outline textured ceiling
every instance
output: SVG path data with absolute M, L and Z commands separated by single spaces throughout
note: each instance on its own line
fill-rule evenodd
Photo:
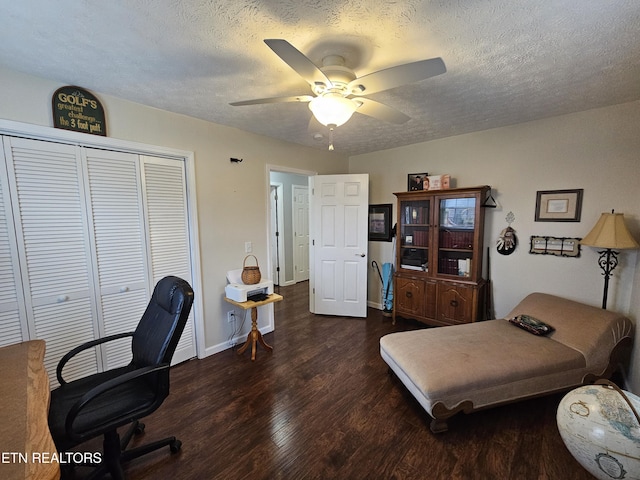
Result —
M 317 148 L 327 148 L 327 137 L 317 140 L 307 126 L 311 115 L 306 104 L 295 103 L 232 107 L 229 102 L 256 98 L 308 94 L 309 86 L 262 42 L 266 38 L 285 38 L 318 65 L 326 54 L 341 54 L 358 76 L 391 66 L 434 57 L 442 57 L 448 69 L 446 74 L 370 96 L 376 100 L 398 109 L 412 117 L 405 125 L 392 125 L 357 113 L 348 123 L 336 130 L 335 151 L 353 155 L 640 99 L 640 2 L 636 0 L 396 0 L 226 0 L 0 0 L 0 66 L 82 87 L 154 107 Z

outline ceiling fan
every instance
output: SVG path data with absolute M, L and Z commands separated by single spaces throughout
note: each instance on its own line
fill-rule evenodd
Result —
M 267 98 L 235 102 L 229 105 L 238 106 L 287 102 L 308 102 L 314 117 L 322 124 L 329 127 L 331 136 L 329 149 L 333 151 L 333 129 L 347 122 L 355 112 L 391 123 L 401 124 L 411 119 L 407 115 L 393 108 L 365 97 L 365 96 L 432 77 L 446 72 L 445 64 L 439 57 L 396 66 L 368 74 L 358 78 L 353 71 L 344 65 L 344 58 L 339 55 L 329 55 L 323 58 L 321 67 L 316 66 L 312 61 L 287 41 L 282 39 L 265 39 L 265 43 L 310 85 L 313 95 L 304 95 Z

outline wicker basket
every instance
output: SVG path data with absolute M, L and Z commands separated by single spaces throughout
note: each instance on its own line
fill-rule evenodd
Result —
M 241 278 L 244 284 L 250 285 L 258 283 L 261 279 L 261 275 L 259 267 L 257 258 L 253 255 L 247 255 L 243 262 L 243 267 L 242 271 Z M 248 257 L 254 257 L 256 264 L 255 266 L 247 266 L 246 264 Z

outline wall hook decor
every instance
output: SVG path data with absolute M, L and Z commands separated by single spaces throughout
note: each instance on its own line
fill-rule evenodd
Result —
M 515 234 L 515 230 L 511 227 L 511 223 L 515 222 L 515 216 L 511 210 L 505 218 L 509 226 L 502 230 L 497 241 L 497 250 L 499 254 L 505 255 L 509 255 L 514 252 L 517 245 L 517 238 Z
M 497 203 L 493 196 L 492 192 L 492 188 L 490 186 L 489 191 L 487 196 L 484 200 L 481 206 L 481 207 L 486 208 L 497 208 Z
M 230 158 L 230 162 L 233 163 L 239 163 L 243 161 L 243 159 L 234 158 Z

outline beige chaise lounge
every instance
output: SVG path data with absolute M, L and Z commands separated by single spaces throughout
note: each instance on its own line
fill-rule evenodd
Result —
M 503 319 L 460 325 L 394 333 L 382 337 L 380 341 L 381 356 L 395 374 L 432 418 L 431 429 L 435 433 L 447 430 L 447 419 L 459 412 L 469 413 L 475 410 L 569 389 L 604 377 L 608 378 L 620 365 L 626 365 L 632 342 L 633 323 L 622 315 L 547 294 L 532 293 L 519 303 L 506 318 L 511 318 L 522 314 L 529 315 L 554 327 L 555 331 L 545 336 L 534 335 Z

